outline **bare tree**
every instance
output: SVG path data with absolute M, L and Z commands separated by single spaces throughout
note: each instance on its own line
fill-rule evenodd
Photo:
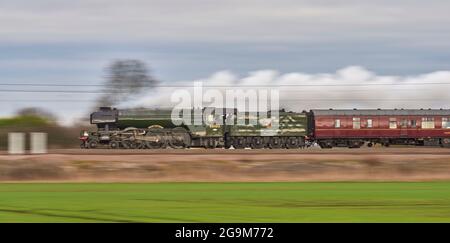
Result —
M 56 121 L 57 119 L 55 115 L 48 111 L 44 109 L 35 107 L 26 107 L 28 108 L 23 108 L 17 111 L 16 114 L 19 116 L 29 116 L 40 117 L 52 122 Z
M 107 69 L 107 75 L 104 90 L 105 93 L 99 98 L 98 105 L 103 106 L 113 106 L 125 100 L 131 96 L 154 87 L 159 82 L 151 76 L 147 67 L 143 61 L 131 59 L 126 60 L 115 60 Z

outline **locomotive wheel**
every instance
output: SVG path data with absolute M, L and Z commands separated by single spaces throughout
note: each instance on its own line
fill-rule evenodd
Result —
M 270 140 L 269 144 L 269 148 L 273 149 L 277 149 L 282 147 L 282 142 L 280 138 L 278 137 L 272 137 Z
M 251 148 L 254 149 L 260 149 L 264 148 L 264 142 L 262 138 L 260 137 L 254 137 L 252 140 L 251 144 Z
M 133 141 L 129 140 L 123 140 L 122 142 L 122 146 L 126 149 L 135 149 L 137 148 L 137 144 Z
M 118 149 L 119 147 L 119 143 L 116 141 L 112 141 L 109 143 L 109 147 L 112 149 Z
M 97 147 L 98 143 L 96 140 L 92 140 L 88 142 L 88 144 L 87 148 L 95 149 Z
M 172 148 L 179 149 L 185 148 L 190 146 L 191 142 L 191 138 L 187 131 L 183 128 L 180 127 L 172 129 L 172 135 L 170 139 L 169 143 Z
M 234 139 L 233 146 L 236 149 L 245 149 L 247 145 L 246 144 L 246 138 L 244 137 L 238 137 Z
M 146 148 L 146 144 L 145 142 L 140 140 L 137 140 L 135 141 L 136 149 L 144 149 Z
M 450 138 L 445 138 L 441 140 L 442 147 L 444 147 L 449 148 L 450 146 Z
M 290 149 L 294 149 L 299 148 L 299 140 L 295 137 L 289 137 L 286 142 L 286 148 Z
M 167 140 L 166 142 L 164 131 L 161 130 L 163 129 L 157 128 L 153 129 L 151 129 L 147 132 L 146 136 L 150 137 L 153 136 L 155 137 L 157 141 L 146 141 L 145 143 L 148 149 L 158 149 L 165 148 L 167 145 Z
M 215 149 L 217 147 L 218 143 L 218 141 L 216 139 L 212 138 L 208 138 L 205 142 L 205 148 L 210 149 Z
M 177 149 L 182 149 L 186 147 L 186 144 L 182 141 L 177 141 L 172 138 L 169 142 L 169 146 L 172 148 Z
M 161 140 L 157 142 L 154 142 L 146 141 L 146 146 L 150 149 L 162 149 L 167 147 L 167 144 L 165 140 L 163 139 L 165 138 L 161 138 Z

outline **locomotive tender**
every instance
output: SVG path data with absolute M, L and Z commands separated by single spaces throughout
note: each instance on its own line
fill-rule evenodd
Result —
M 97 131 L 83 131 L 80 138 L 82 148 L 94 148 L 105 147 L 112 148 L 141 149 L 184 148 L 197 147 L 214 148 L 219 147 L 241 149 L 285 148 L 289 149 L 304 148 L 316 143 L 322 148 L 343 147 L 358 148 L 364 145 L 371 147 L 376 144 L 380 144 L 384 146 L 395 145 L 439 146 L 450 147 L 450 110 L 438 109 L 378 109 L 324 110 L 314 109 L 308 112 L 288 112 L 280 110 L 277 117 L 267 117 L 261 116 L 257 113 L 240 112 L 235 109 L 215 108 L 203 108 L 199 115 L 192 109 L 192 123 L 172 120 L 172 110 L 126 109 L 120 110 L 103 106 L 100 110 L 91 114 L 91 124 L 97 125 Z M 240 116 L 245 118 L 245 124 L 240 124 L 235 121 Z M 256 120 L 257 124 L 250 124 L 250 119 Z M 277 127 L 271 127 L 275 122 Z

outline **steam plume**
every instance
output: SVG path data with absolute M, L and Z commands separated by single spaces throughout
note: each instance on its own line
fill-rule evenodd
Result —
M 280 107 L 288 110 L 297 111 L 324 108 L 373 108 L 449 108 L 450 94 L 449 90 L 450 84 L 450 71 L 439 71 L 413 76 L 389 76 L 379 75 L 359 66 L 350 66 L 331 73 L 310 74 L 299 72 L 282 74 L 275 70 L 261 70 L 249 73 L 246 77 L 240 77 L 229 71 L 220 71 L 205 79 L 166 83 L 147 94 L 121 104 L 119 108 L 137 107 L 158 108 L 169 108 L 175 104 L 170 102 L 170 96 L 175 90 L 184 89 L 192 93 L 193 82 L 202 82 L 204 91 L 211 89 L 217 89 L 224 93 L 226 89 L 271 89 L 278 88 L 280 93 Z

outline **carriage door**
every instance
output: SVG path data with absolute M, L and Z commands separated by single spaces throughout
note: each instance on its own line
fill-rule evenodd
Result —
M 403 137 L 407 137 L 408 135 L 408 129 L 407 131 L 408 125 L 408 121 L 407 117 L 403 117 L 402 119 L 401 117 L 400 124 L 400 136 Z

